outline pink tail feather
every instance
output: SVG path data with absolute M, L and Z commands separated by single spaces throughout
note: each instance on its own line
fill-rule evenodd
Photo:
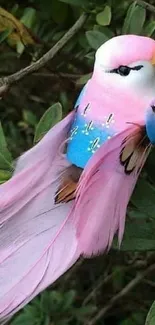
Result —
M 73 113 L 50 130 L 39 144 L 25 154 L 19 159 L 15 173 L 11 180 L 0 187 L 0 293 L 0 321 L 9 317 L 31 300 L 35 296 L 58 278 L 78 259 L 79 255 L 77 251 L 77 241 L 75 232 L 75 228 L 68 218 L 72 203 L 55 205 L 54 198 L 60 182 L 60 175 L 69 164 L 64 157 L 58 154 L 58 149 L 67 136 L 72 121 Z

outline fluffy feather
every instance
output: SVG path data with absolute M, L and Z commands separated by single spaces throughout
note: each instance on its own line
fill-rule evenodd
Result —
M 120 244 L 124 233 L 125 218 L 127 205 L 137 180 L 139 172 L 143 165 L 148 154 L 148 149 L 144 146 L 142 141 L 143 135 L 143 130 L 135 126 L 131 126 L 128 130 L 123 131 L 101 146 L 101 147 L 90 160 L 83 173 L 80 182 L 77 192 L 75 203 L 72 212 L 74 216 L 74 222 L 76 226 L 79 246 L 85 256 L 90 256 L 94 254 L 97 254 L 109 248 L 116 233 L 118 230 L 119 242 Z M 125 168 L 121 162 L 120 154 L 122 150 L 129 150 L 129 155 L 137 155 L 135 166 L 134 170 L 132 162 L 132 171 L 130 174 L 126 173 Z M 141 151 L 139 149 L 141 145 Z
M 73 165 L 72 165 L 66 169 L 62 176 L 62 181 L 57 193 L 56 192 L 55 202 L 58 203 L 68 202 L 71 200 L 75 199 L 75 195 L 78 184 L 79 179 L 82 172 L 82 168 L 78 168 L 77 166 Z
M 64 120 L 58 124 L 50 131 L 47 134 L 40 143 L 21 157 L 17 163 L 17 167 L 14 177 L 6 183 L 0 187 L 0 258 L 0 319 L 3 319 L 13 314 L 30 300 L 37 294 L 53 282 L 59 277 L 74 263 L 78 257 L 76 236 L 74 227 L 68 218 L 72 203 L 54 205 L 55 194 L 60 184 L 61 175 L 70 164 L 66 161 L 65 156 L 58 154 L 58 148 L 67 136 L 73 116 L 73 113 Z

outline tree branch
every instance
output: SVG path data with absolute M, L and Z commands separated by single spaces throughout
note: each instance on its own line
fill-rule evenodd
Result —
M 155 13 L 155 6 L 154 6 L 151 4 L 145 1 L 141 0 L 137 0 L 136 3 L 137 1 L 137 4 L 148 10 L 153 13 Z M 134 2 L 135 0 L 129 0 L 130 2 Z
M 34 63 L 9 76 L 0 78 L 0 95 L 8 90 L 9 87 L 13 84 L 25 77 L 25 76 L 30 74 L 38 70 L 44 66 L 48 62 L 58 53 L 71 38 L 79 31 L 86 21 L 87 17 L 87 13 L 83 13 L 76 22 L 66 33 L 53 47 L 38 60 Z
M 96 325 L 96 322 L 102 318 L 115 304 L 116 303 L 120 300 L 125 296 L 142 281 L 147 274 L 155 270 L 155 264 L 150 265 L 147 269 L 142 272 L 137 274 L 137 276 L 126 285 L 121 291 L 111 298 L 109 302 L 99 311 L 93 319 L 88 322 L 87 321 L 87 325 Z
M 98 292 L 101 288 L 102 287 L 110 281 L 116 275 L 118 271 L 115 271 L 105 277 L 104 279 L 102 275 L 99 280 L 98 282 L 97 280 L 97 284 L 93 287 L 91 291 L 85 299 L 84 298 L 83 305 L 86 305 Z M 128 266 L 124 266 L 120 269 L 125 272 L 132 270 L 136 268 L 142 267 L 146 267 L 148 262 L 147 260 L 143 261 L 139 260 L 136 260 L 134 264 L 126 265 Z
M 71 79 L 75 80 L 83 76 L 79 74 L 64 73 L 62 72 L 48 72 L 50 73 L 46 72 L 48 73 L 44 72 L 46 73 L 42 72 L 44 73 L 40 72 L 42 73 L 36 72 L 38 73 L 34 73 L 33 76 L 38 77 L 47 78 L 45 77 L 50 78 L 59 78 L 61 77 L 65 79 L 65 78 L 67 79 Z

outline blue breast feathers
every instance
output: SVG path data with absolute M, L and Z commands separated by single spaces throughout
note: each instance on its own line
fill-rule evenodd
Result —
M 101 145 L 102 144 L 113 136 L 115 132 L 108 125 L 104 125 L 104 127 L 102 124 L 98 125 L 93 123 L 93 121 L 89 121 L 83 116 L 82 116 L 77 112 L 71 129 L 70 134 L 69 142 L 67 148 L 67 159 L 73 164 L 74 164 L 79 167 L 84 168 L 88 161 L 91 157 Z
M 110 125 L 113 120 L 113 114 L 110 114 L 106 121 L 103 123 L 98 124 L 86 118 L 86 113 L 87 109 L 91 109 L 91 104 L 88 103 L 83 112 L 83 114 L 79 114 L 78 108 L 80 105 L 85 93 L 89 83 L 89 80 L 83 88 L 75 104 L 75 108 L 77 109 L 74 122 L 73 122 L 69 137 L 69 140 L 67 148 L 67 159 L 73 164 L 79 167 L 84 168 L 89 160 L 96 151 L 103 143 L 109 139 L 115 134 L 114 129 Z

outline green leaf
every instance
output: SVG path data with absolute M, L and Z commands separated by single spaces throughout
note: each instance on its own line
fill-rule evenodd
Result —
M 135 325 L 135 322 L 130 318 L 124 320 L 118 325 Z
M 140 311 L 138 312 L 139 311 L 135 312 L 132 314 L 132 318 L 135 322 L 135 325 L 139 325 L 144 324 L 145 318 L 144 314 Z
M 92 51 L 88 53 L 85 55 L 85 59 L 86 58 L 94 63 L 95 57 L 95 51 Z
M 70 54 L 73 50 L 78 41 L 78 38 L 77 38 L 70 40 L 64 47 L 64 49 L 63 49 L 65 53 L 66 54 L 70 55 Z
M 49 291 L 45 291 L 41 294 L 40 301 L 40 307 L 41 309 L 46 315 L 50 315 L 51 309 L 51 304 L 50 295 Z
M 142 31 L 143 26 L 145 21 L 146 15 L 146 10 L 143 8 L 139 6 L 136 6 L 132 15 L 130 22 L 129 33 L 132 34 L 140 35 Z
M 0 45 L 4 40 L 5 42 L 5 38 L 6 40 L 8 36 L 12 33 L 12 29 L 6 29 L 6 30 L 0 33 Z
M 119 291 L 124 285 L 125 277 L 124 271 L 121 266 L 118 265 L 117 267 L 117 265 L 113 267 L 114 277 L 113 275 L 112 282 L 113 286 L 115 291 Z
M 12 158 L 10 153 L 8 149 L 7 150 L 7 145 L 1 123 L 0 124 L 0 168 L 3 169 L 12 169 L 11 162 L 12 164 Z
M 60 2 L 57 0 L 52 0 L 51 5 L 51 15 L 53 19 L 57 24 L 64 23 L 67 18 L 68 12 L 68 5 L 62 2 Z
M 153 22 L 149 22 L 146 26 L 143 31 L 143 35 L 150 37 L 154 34 L 155 30 L 155 21 L 151 21 Z
M 56 103 L 49 107 L 49 108 L 44 114 L 38 124 L 36 128 L 35 136 L 34 139 L 34 143 L 36 143 L 41 140 L 41 139 L 49 130 L 50 129 L 57 123 L 62 119 L 62 107 L 60 103 Z
M 96 50 L 104 43 L 108 40 L 108 37 L 104 34 L 98 31 L 93 31 L 93 30 L 91 31 L 87 31 L 86 33 L 86 37 L 89 44 L 92 48 Z
M 36 14 L 36 10 L 34 8 L 28 7 L 26 8 L 25 9 L 23 15 L 20 20 L 24 25 L 30 29 L 33 29 L 34 25 L 35 26 L 37 19 Z M 17 49 L 17 53 L 21 55 L 23 52 L 25 48 L 25 44 L 24 46 L 23 42 L 19 41 L 17 44 L 16 49 Z
M 59 0 L 62 2 L 67 3 L 74 6 L 78 6 L 83 8 L 85 6 L 89 4 L 89 0 Z
M 10 171 L 0 169 L 0 182 L 2 183 L 8 180 L 8 178 L 9 180 L 12 174 Z
M 78 84 L 76 85 L 82 85 L 86 84 L 89 79 L 91 78 L 92 74 L 93 73 L 90 73 L 86 74 L 79 78 L 76 83 Z
M 69 106 L 69 102 L 67 93 L 64 91 L 63 90 L 60 94 L 60 98 L 59 99 L 61 104 L 63 108 L 63 112 L 68 113 Z
M 147 173 L 149 181 L 150 179 L 151 181 L 151 183 L 155 184 L 155 175 L 154 170 L 155 154 L 155 147 L 153 147 L 150 153 L 145 165 L 145 169 Z
M 115 36 L 114 32 L 108 27 L 104 26 L 96 25 L 94 25 L 94 30 L 100 31 L 102 33 L 107 36 L 108 40 L 109 39 Z
M 64 36 L 65 32 L 66 31 L 59 31 L 53 35 L 53 40 L 57 42 L 58 41 Z
M 83 321 L 84 320 L 89 316 L 94 313 L 97 309 L 96 306 L 92 305 L 88 305 L 86 306 L 82 306 L 82 307 L 77 309 L 77 307 L 75 310 L 75 307 L 72 311 L 73 315 L 75 315 L 79 321 Z
M 146 219 L 148 220 L 148 215 L 147 215 L 142 211 L 140 211 L 134 208 L 130 209 L 129 207 L 128 211 L 128 215 L 131 220 L 133 219 L 137 219 L 140 218 L 141 220 L 143 219 L 147 220 Z
M 120 247 L 121 252 L 122 251 L 129 252 L 131 251 L 136 252 L 140 251 L 144 252 L 149 251 L 154 251 L 155 249 L 155 240 L 145 239 L 146 240 L 139 238 L 125 238 L 122 243 Z M 116 246 L 115 247 L 116 249 Z M 118 246 L 117 247 L 118 249 Z
M 24 52 L 25 46 L 21 41 L 19 41 L 16 46 L 17 53 L 20 55 Z
M 155 301 L 154 301 L 148 313 L 146 320 L 145 325 L 154 325 L 155 323 Z
M 67 311 L 72 305 L 74 302 L 76 296 L 76 292 L 75 290 L 71 290 L 67 292 L 64 297 L 63 306 L 63 311 Z
M 98 24 L 102 26 L 106 26 L 110 24 L 111 20 L 112 13 L 111 12 L 111 7 L 107 5 L 108 6 L 105 6 L 104 10 L 96 15 L 96 20 Z
M 138 218 L 138 219 L 133 220 L 127 219 L 124 237 L 120 248 L 123 251 L 144 251 L 155 250 L 155 221 L 150 221 Z M 114 242 L 114 247 L 116 248 L 117 246 L 116 242 Z
M 23 113 L 23 118 L 25 122 L 29 125 L 34 126 L 36 126 L 37 122 L 37 119 L 33 112 L 32 112 L 28 110 L 24 110 Z
M 119 325 L 140 325 L 144 324 L 145 318 L 145 317 L 141 310 L 139 311 L 141 312 L 132 313 L 129 318 L 126 319 L 122 321 L 121 322 Z
M 37 14 L 35 9 L 30 7 L 26 7 L 28 8 L 25 8 L 22 18 L 20 20 L 25 26 L 32 29 L 35 25 L 37 20 Z
M 27 324 L 31 325 L 35 325 L 36 323 L 36 319 L 34 318 L 33 313 L 28 315 L 26 312 L 26 308 L 25 311 L 21 313 L 17 316 L 15 318 L 11 323 L 11 325 L 27 325 Z M 37 324 L 38 325 L 39 325 L 39 323 Z
M 81 47 L 87 51 L 88 49 L 89 51 L 89 46 L 87 40 L 86 39 L 86 35 L 84 33 L 80 33 L 78 38 L 78 42 L 80 46 Z
M 140 211 L 148 217 L 150 217 L 155 219 L 155 188 L 148 182 L 145 179 L 141 178 L 140 178 L 137 184 L 133 194 L 131 198 L 131 203 Z
M 131 21 L 132 17 L 136 7 L 136 3 L 137 3 L 136 1 L 134 2 L 129 6 L 124 22 L 122 29 L 122 34 L 128 34 L 129 32 Z

